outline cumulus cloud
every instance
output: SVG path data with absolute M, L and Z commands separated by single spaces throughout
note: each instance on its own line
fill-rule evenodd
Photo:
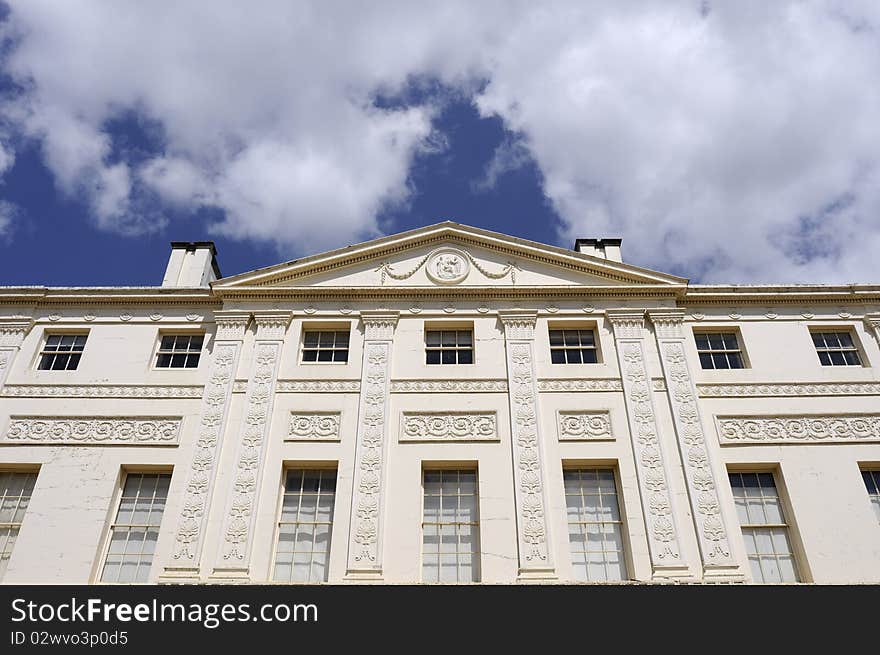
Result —
M 41 144 L 44 159 L 62 191 L 88 200 L 98 225 L 130 234 L 156 229 L 165 219 L 155 206 L 187 210 L 213 206 L 224 211 L 217 230 L 232 237 L 270 241 L 299 254 L 378 234 L 377 215 L 391 203 L 404 203 L 414 191 L 406 181 L 415 156 L 441 141 L 432 99 L 382 105 L 374 99 L 402 94 L 415 80 L 432 80 L 451 93 L 471 98 L 483 116 L 498 116 L 510 132 L 475 189 L 490 188 L 501 175 L 528 162 L 539 168 L 544 191 L 562 220 L 561 243 L 578 236 L 623 236 L 625 256 L 632 261 L 707 281 L 851 281 L 877 278 L 874 256 L 880 243 L 880 36 L 880 6 L 873 2 L 795 1 L 718 3 L 703 1 L 407 3 L 264 2 L 255 7 L 232 2 L 192 3 L 14 1 L 2 32 L 9 45 L 2 68 L 24 89 L 4 111 L 7 123 Z M 159 146 L 144 159 L 125 155 L 113 142 L 112 120 L 130 112 L 157 126 Z

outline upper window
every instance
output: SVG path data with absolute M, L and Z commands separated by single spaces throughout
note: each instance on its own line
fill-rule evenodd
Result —
M 34 489 L 36 478 L 36 472 L 0 472 L 0 580 L 4 575 L 27 508 Z
M 425 334 L 426 352 L 426 364 L 430 365 L 437 364 L 472 364 L 474 352 L 473 348 L 473 331 L 469 330 L 426 330 Z
M 302 362 L 327 362 L 344 363 L 348 362 L 349 346 L 349 331 L 305 331 L 303 339 Z
M 735 332 L 695 332 L 694 336 L 701 365 L 703 369 L 740 369 L 745 367 L 740 346 Z
M 49 334 L 40 353 L 38 370 L 76 370 L 88 338 L 86 334 L 71 335 L 57 334 Z
M 862 475 L 869 497 L 871 503 L 879 522 L 880 520 L 880 470 L 863 470 Z
M 837 366 L 862 365 L 858 350 L 853 340 L 851 333 L 844 331 L 827 332 L 823 331 L 817 331 L 811 333 L 820 361 L 823 366 Z
M 549 336 L 551 360 L 553 364 L 585 364 L 598 362 L 598 356 L 595 333 L 592 329 L 549 329 Z
M 198 368 L 199 361 L 205 335 L 199 334 L 181 334 L 179 335 L 163 335 L 157 355 L 156 368 Z

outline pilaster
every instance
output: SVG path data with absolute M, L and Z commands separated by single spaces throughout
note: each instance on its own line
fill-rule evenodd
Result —
M 684 311 L 663 309 L 648 312 L 654 328 L 680 453 L 684 469 L 689 500 L 701 556 L 704 579 L 720 578 L 724 579 L 743 578 L 738 566 L 731 556 L 727 529 L 717 493 L 717 486 L 710 455 L 706 442 L 697 400 L 696 388 L 688 364 L 684 345 L 685 337 L 683 326 Z
M 201 561 L 205 528 L 213 492 L 222 438 L 225 431 L 229 402 L 245 332 L 250 319 L 250 312 L 219 311 L 214 313 L 216 329 L 209 380 L 204 389 L 200 412 L 199 434 L 193 452 L 180 511 L 171 560 L 165 567 L 159 582 L 196 582 L 200 579 Z
M 870 313 L 865 315 L 864 320 L 868 331 L 873 333 L 873 335 L 880 344 L 880 313 Z
M 0 322 L 0 391 L 2 391 L 3 386 L 16 356 L 19 351 L 24 338 L 31 328 L 34 322 L 30 319 L 2 319 Z
M 660 438 L 652 396 L 651 381 L 645 363 L 644 310 L 609 310 L 607 314 L 613 328 L 624 393 L 643 512 L 646 523 L 649 550 L 654 579 L 689 577 L 688 569 L 681 555 L 680 540 L 674 515 L 672 497 L 668 481 L 667 465 Z
M 251 578 L 250 563 L 253 541 L 254 525 L 263 467 L 266 438 L 270 424 L 279 361 L 285 333 L 292 317 L 292 312 L 254 312 L 256 337 L 245 402 L 244 418 L 240 429 L 227 503 L 222 522 L 220 545 L 211 578 L 222 580 L 249 582 Z
M 397 312 L 363 312 L 361 316 L 365 337 L 363 352 L 361 387 L 358 415 L 358 425 L 346 579 L 381 581 L 383 576 L 383 541 L 385 472 L 388 428 L 389 394 L 393 334 L 399 317 Z
M 556 579 L 550 544 L 549 527 L 546 514 L 546 487 L 543 466 L 541 424 L 539 417 L 538 396 L 534 363 L 534 333 L 537 314 L 520 312 L 499 312 L 499 317 L 504 327 L 511 424 L 511 438 L 514 472 L 519 562 L 519 578 L 524 579 Z

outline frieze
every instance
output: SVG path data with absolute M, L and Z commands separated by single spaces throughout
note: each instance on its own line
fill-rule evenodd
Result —
M 182 417 L 144 417 L 140 418 L 116 417 L 64 417 L 12 416 L 3 438 L 4 443 L 18 443 L 57 445 L 77 445 L 88 444 L 111 445 L 177 445 L 179 440 Z
M 403 379 L 399 380 L 392 380 L 390 389 L 392 393 L 476 393 L 508 392 L 508 385 L 506 380 L 476 380 L 458 379 L 450 380 L 428 379 Z
M 771 397 L 824 396 L 869 395 L 880 395 L 880 382 L 843 382 L 837 383 L 829 382 L 827 383 L 783 383 L 715 384 L 698 384 L 697 388 L 700 397 Z
M 623 390 L 622 381 L 618 378 L 558 378 L 552 379 L 548 378 L 538 379 L 538 390 L 542 392 L 606 392 L 608 391 L 619 392 Z
M 276 392 L 281 393 L 359 393 L 361 386 L 360 380 L 287 380 L 278 380 L 276 387 Z
M 341 413 L 291 412 L 288 427 L 288 433 L 284 441 L 329 441 L 334 442 L 340 440 L 340 431 Z
M 614 440 L 610 419 L 610 411 L 558 411 L 558 441 L 599 441 Z
M 465 441 L 499 441 L 496 416 L 494 412 L 467 413 L 463 412 L 404 412 L 402 416 L 402 426 L 399 436 L 399 442 L 446 441 L 460 442 Z
M 752 444 L 826 443 L 839 442 L 880 442 L 880 414 L 840 414 L 838 415 L 790 415 L 768 416 L 716 416 L 715 420 L 721 445 Z
M 201 385 L 54 385 L 22 384 L 5 386 L 0 396 L 13 397 L 56 397 L 79 398 L 121 398 L 144 399 L 200 399 L 205 388 Z

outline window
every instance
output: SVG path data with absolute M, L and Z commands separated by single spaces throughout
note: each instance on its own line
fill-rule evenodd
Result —
M 125 479 L 122 494 L 115 520 L 111 526 L 110 542 L 101 577 L 101 582 L 146 582 L 153 559 L 171 478 L 171 474 L 127 473 Z
M 866 486 L 870 501 L 877 517 L 880 522 L 880 470 L 871 471 L 865 470 L 861 472 Z
M 737 472 L 729 474 L 730 481 L 754 581 L 759 582 L 797 582 L 798 576 L 787 523 L 772 473 Z
M 427 330 L 425 334 L 426 352 L 426 364 L 430 365 L 439 364 L 473 364 L 473 331 L 469 330 Z
M 744 363 L 736 332 L 695 332 L 694 336 L 702 369 L 744 369 Z
M 627 579 L 623 547 L 622 526 L 616 489 L 614 473 L 612 469 L 580 468 L 563 470 L 573 572 L 575 579 L 586 581 L 612 581 Z
M 477 475 L 476 470 L 445 469 L 441 470 L 426 470 L 423 475 L 424 507 L 422 528 L 423 538 L 423 582 L 479 582 L 479 533 Z
M 551 360 L 553 364 L 566 364 L 597 363 L 598 359 L 595 332 L 591 329 L 549 329 L 549 336 Z
M 9 560 L 34 488 L 36 479 L 36 472 L 0 472 L 0 579 L 5 575 Z
M 160 345 L 157 353 L 156 368 L 198 368 L 199 361 L 205 335 L 199 334 L 180 334 L 178 335 L 162 335 Z
M 811 335 L 822 366 L 839 366 L 862 365 L 857 348 L 853 341 L 852 335 L 848 332 L 812 332 Z
M 38 370 L 75 370 L 80 360 L 87 338 L 86 334 L 74 335 L 49 334 L 47 337 L 40 355 Z
M 291 469 L 286 472 L 274 568 L 274 580 L 282 582 L 325 582 L 328 578 L 330 544 L 333 521 L 336 481 L 336 469 Z
M 302 362 L 331 362 L 344 363 L 348 361 L 349 347 L 349 331 L 305 331 L 302 354 Z

